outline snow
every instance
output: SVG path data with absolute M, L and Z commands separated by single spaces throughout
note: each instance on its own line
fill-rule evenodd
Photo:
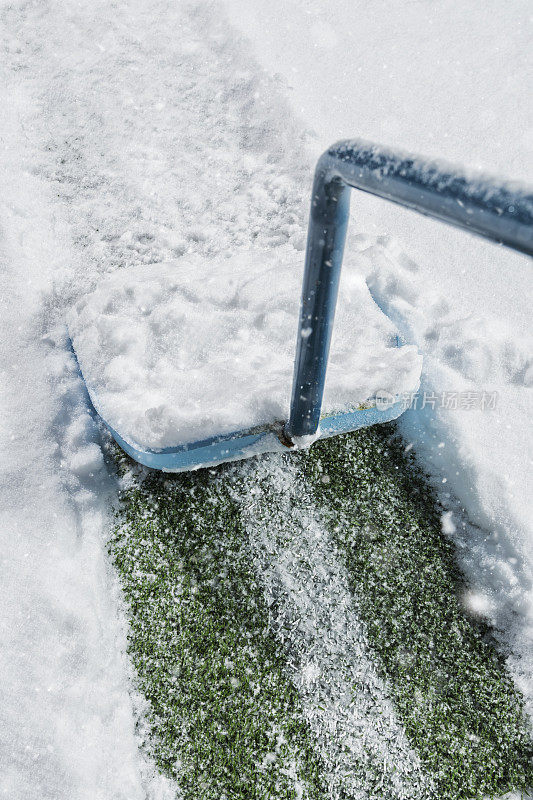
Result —
M 308 134 L 308 147 L 314 160 L 337 139 L 361 138 L 433 159 L 443 160 L 486 173 L 533 184 L 533 105 L 529 102 L 530 76 L 533 70 L 531 3 L 527 0 L 473 2 L 466 5 L 460 0 L 397 2 L 382 0 L 360 5 L 349 0 L 273 0 L 266 5 L 258 0 L 224 0 L 232 20 L 263 66 L 275 76 Z M 491 244 L 356 191 L 352 195 L 351 232 L 374 237 L 386 234 L 396 236 L 405 252 L 421 267 L 418 282 L 423 291 L 438 287 L 465 314 L 482 303 L 485 314 L 510 318 L 519 333 L 528 330 L 531 271 L 526 258 L 510 251 L 496 250 Z
M 163 2 L 109 5 L 106 1 L 29 4 L 17 0 L 0 6 L 3 51 L 0 135 L 2 184 L 0 229 L 0 556 L 2 560 L 0 686 L 0 793 L 16 800 L 32 797 L 54 800 L 164 799 L 176 796 L 176 787 L 161 777 L 139 751 L 136 723 L 143 715 L 132 696 L 120 595 L 109 569 L 105 546 L 116 485 L 97 447 L 102 440 L 88 412 L 88 403 L 64 334 L 66 311 L 106 273 L 194 254 L 210 257 L 252 244 L 271 249 L 289 241 L 301 254 L 305 235 L 299 179 L 305 174 L 297 135 L 281 99 L 239 47 L 218 10 L 200 4 L 193 9 Z M 290 142 L 290 164 L 283 152 Z
M 94 403 L 104 418 L 127 442 L 149 448 L 163 448 L 288 419 L 303 265 L 302 253 L 289 246 L 275 251 L 243 250 L 227 258 L 209 259 L 185 257 L 176 262 L 118 271 L 98 284 L 93 292 L 79 300 L 68 316 L 68 325 L 76 353 Z M 422 361 L 414 346 L 396 347 L 396 329 L 373 302 L 361 276 L 345 271 L 340 289 L 339 306 L 332 342 L 323 407 L 324 412 L 341 411 L 367 401 L 383 390 L 393 396 L 417 389 Z
M 396 259 L 394 246 L 387 244 L 371 246 L 362 251 L 359 260 L 368 262 L 368 282 L 374 298 L 396 322 L 405 338 L 418 344 L 425 354 L 424 383 L 415 409 L 412 405 L 403 419 L 404 426 L 422 426 L 427 459 L 431 458 L 443 466 L 450 489 L 469 511 L 472 520 L 486 528 L 498 520 L 504 504 L 516 517 L 515 525 L 526 531 L 532 517 L 533 499 L 530 470 L 524 468 L 530 461 L 533 444 L 531 427 L 523 424 L 529 411 L 533 384 L 532 337 L 516 337 L 504 322 L 484 317 L 474 312 L 464 316 L 436 291 L 430 306 L 423 305 L 416 285 L 419 271 L 413 263 L 406 266 Z M 424 450 L 424 441 L 412 434 L 419 450 Z M 474 506 L 473 497 L 476 488 L 482 499 Z
M 51 211 L 52 198 L 31 171 L 31 160 L 18 116 L 32 107 L 32 99 L 9 85 L 1 92 L 3 157 L 0 161 L 2 185 L 0 255 L 0 316 L 2 323 L 0 354 L 1 395 L 0 464 L 0 557 L 2 576 L 0 595 L 0 679 L 2 698 L 0 706 L 0 795 L 15 800 L 36 797 L 45 799 L 136 800 L 145 797 L 130 698 L 126 689 L 125 634 L 117 589 L 106 562 L 102 541 L 108 521 L 105 504 L 113 487 L 106 473 L 94 423 L 87 414 L 86 396 L 67 351 L 57 352 L 49 336 L 42 337 L 42 298 L 50 295 L 53 279 L 73 265 L 66 229 Z M 70 462 L 77 467 L 72 473 L 65 466 Z

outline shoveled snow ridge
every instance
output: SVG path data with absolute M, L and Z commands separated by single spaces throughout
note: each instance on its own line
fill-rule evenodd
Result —
M 69 316 L 69 328 L 80 365 L 94 403 L 104 418 L 127 442 L 151 448 L 164 448 L 288 419 L 302 270 L 302 254 L 288 246 L 273 251 L 249 249 L 225 258 L 211 259 L 188 257 L 175 262 L 123 270 L 100 282 L 94 291 L 78 301 Z M 323 411 L 334 412 L 356 407 L 381 392 L 393 396 L 417 389 L 422 361 L 414 346 L 396 347 L 396 329 L 372 300 L 362 278 L 345 270 L 342 281 L 327 375 Z

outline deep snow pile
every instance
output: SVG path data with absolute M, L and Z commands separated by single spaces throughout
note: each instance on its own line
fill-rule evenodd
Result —
M 69 329 L 80 365 L 95 404 L 108 423 L 130 443 L 152 448 L 162 448 L 288 419 L 303 263 L 302 254 L 289 246 L 276 251 L 246 250 L 227 258 L 210 259 L 189 257 L 176 262 L 118 271 L 100 283 L 93 292 L 78 301 L 69 316 Z M 323 412 L 344 410 L 373 399 L 378 391 L 395 396 L 417 389 L 422 361 L 414 346 L 396 347 L 396 329 L 373 302 L 361 276 L 345 270 L 340 289 L 339 310 L 334 331 L 323 406 Z

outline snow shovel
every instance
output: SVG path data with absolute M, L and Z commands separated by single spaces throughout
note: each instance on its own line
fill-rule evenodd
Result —
M 72 348 L 93 407 L 119 446 L 134 460 L 147 467 L 170 472 L 185 471 L 246 458 L 265 452 L 290 450 L 310 445 L 313 441 L 397 418 L 406 409 L 405 396 L 416 392 L 419 377 L 407 390 L 380 392 L 377 385 L 366 398 L 359 398 L 324 413 L 322 407 L 349 212 L 350 188 L 357 188 L 533 256 L 533 194 L 523 187 L 465 175 L 461 170 L 436 164 L 360 140 L 349 140 L 334 144 L 319 158 L 314 179 L 289 413 L 288 419 L 246 420 L 243 426 L 202 434 L 200 425 L 192 436 L 186 425 L 171 433 L 171 446 L 164 446 L 170 434 L 141 441 L 129 424 L 129 414 L 109 413 L 95 382 L 82 340 L 68 324 Z M 133 377 L 129 383 L 125 380 L 124 407 L 136 400 L 125 396 L 135 390 L 135 381 Z M 409 347 L 397 336 L 395 343 L 399 349 Z M 150 412 L 158 425 L 156 405 Z M 211 369 L 207 357 L 204 370 Z M 194 369 L 188 380 L 194 382 Z

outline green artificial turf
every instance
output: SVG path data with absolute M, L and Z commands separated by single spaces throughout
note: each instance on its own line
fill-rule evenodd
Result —
M 185 799 L 328 798 L 323 765 L 287 668 L 287 651 L 273 629 L 261 581 L 243 522 L 246 493 L 243 488 L 250 463 L 172 476 L 142 472 L 123 490 L 109 549 L 122 583 L 130 620 L 129 651 L 137 676 L 137 687 L 147 700 L 149 710 L 147 748 L 161 771 L 175 779 Z M 395 711 L 437 792 L 435 800 L 460 800 L 495 795 L 533 785 L 532 752 L 520 698 L 485 627 L 469 617 L 461 604 L 461 578 L 454 563 L 452 547 L 441 531 L 439 510 L 429 489 L 388 425 L 316 443 L 310 450 L 279 457 L 283 463 L 295 465 L 331 535 L 350 582 L 354 603 L 364 623 L 372 653 L 389 687 Z M 361 797 L 378 797 L 370 787 L 361 786 Z M 353 792 L 337 795 L 356 798 Z
M 300 712 L 298 696 L 285 673 L 281 649 L 269 632 L 268 609 L 251 566 L 239 520 L 239 513 L 228 493 L 223 469 L 173 476 L 152 475 L 124 491 L 110 550 L 124 589 L 130 617 L 129 652 L 138 677 L 137 687 L 149 702 L 149 738 L 145 745 L 162 771 L 177 781 L 183 798 L 194 800 L 246 798 L 322 798 L 320 762 L 314 753 Z

